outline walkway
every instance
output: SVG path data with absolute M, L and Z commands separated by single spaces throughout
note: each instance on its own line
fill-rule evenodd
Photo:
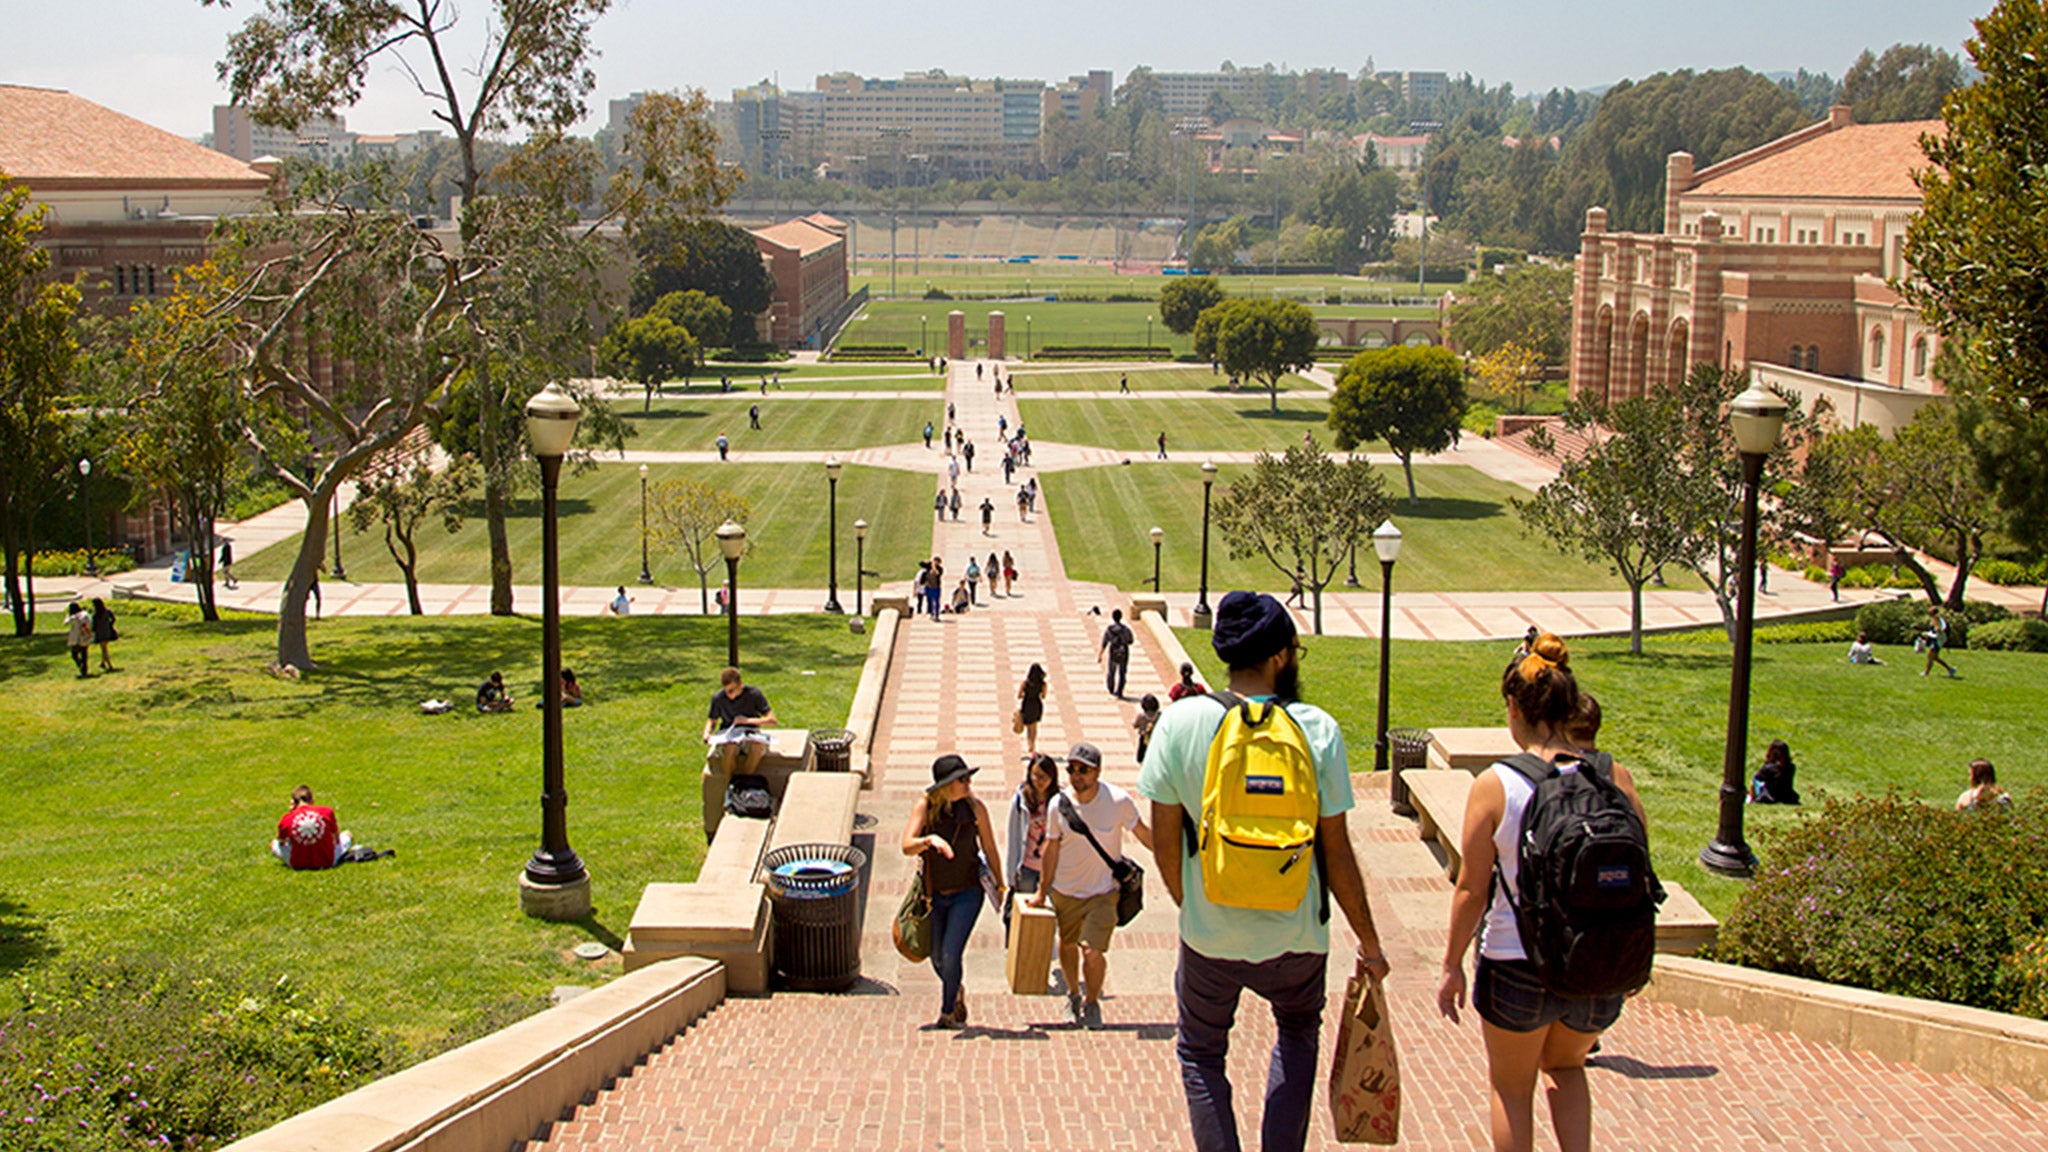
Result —
M 958 617 L 904 620 L 877 733 L 875 790 L 862 796 L 863 841 L 874 861 L 863 939 L 864 978 L 852 996 L 796 995 L 728 1002 L 529 1146 L 548 1149 L 1143 1149 L 1187 1147 L 1189 1137 L 1173 1043 L 1171 979 L 1177 945 L 1172 905 L 1154 878 L 1145 913 L 1113 941 L 1103 1032 L 1068 1029 L 1058 997 L 1016 997 L 1004 991 L 1002 933 L 987 913 L 970 945 L 966 965 L 973 1027 L 959 1033 L 933 1030 L 939 986 L 929 967 L 902 962 L 889 943 L 889 925 L 912 868 L 896 847 L 907 811 L 940 751 L 958 751 L 982 769 L 975 790 L 999 815 L 1021 776 L 1024 741 L 1007 727 L 1016 684 L 1031 661 L 1046 664 L 1053 687 L 1039 746 L 1058 752 L 1082 738 L 1104 749 L 1108 780 L 1128 787 L 1137 775 L 1128 725 L 1134 706 L 1106 694 L 1093 655 L 1102 620 L 1090 610 L 1122 602 L 1110 590 L 1065 582 L 1056 539 L 1043 516 L 1024 523 L 1001 499 L 987 538 L 977 518 L 935 528 L 934 549 L 956 575 L 970 553 L 1011 550 L 1023 575 L 1015 594 Z M 2048 1147 L 2048 1108 L 2030 1098 L 1639 1000 L 1606 1039 L 1592 1075 L 1600 1147 L 1620 1148 L 1937 1149 Z M 1450 886 L 1409 822 L 1389 815 L 1382 778 L 1356 775 L 1352 835 L 1369 880 L 1375 917 L 1395 970 L 1389 987 L 1406 1080 L 1403 1148 L 1468 1150 L 1487 1147 L 1483 1051 L 1476 1017 L 1451 1025 L 1434 1012 L 1434 976 L 1444 944 Z M 1242 1129 L 1255 1134 L 1271 1016 L 1248 1001 L 1231 1056 Z M 976 443 L 992 445 L 997 412 L 1013 415 L 987 384 L 975 386 L 972 364 L 955 364 L 949 394 Z M 1170 671 L 1148 641 L 1134 653 L 1129 695 L 1161 688 Z M 1333 928 L 1332 995 L 1340 991 L 1355 945 L 1339 921 Z M 962 500 L 975 507 L 1001 487 L 982 470 L 962 476 Z M 1311 1146 L 1334 1148 L 1320 1090 Z M 1325 1017 L 1325 1060 L 1336 1023 Z

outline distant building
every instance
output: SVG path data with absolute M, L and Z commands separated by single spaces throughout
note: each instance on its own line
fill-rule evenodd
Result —
M 1846 106 L 1836 106 L 1827 119 L 1697 172 L 1691 155 L 1680 151 L 1668 157 L 1664 226 L 1660 234 L 1609 233 L 1605 209 L 1589 209 L 1575 280 L 1570 380 L 1574 395 L 1616 402 L 1677 381 L 1696 363 L 1750 370 L 1756 378 L 1804 397 L 1809 411 L 1824 405 L 1843 424 L 1873 423 L 1888 431 L 1945 388 L 1933 371 L 1940 338 L 1888 283 L 1914 274 L 1903 257 L 1906 231 L 1922 203 L 1911 173 L 1928 164 L 1917 142 L 1923 133 L 1942 133 L 1941 121 L 1857 125 Z
M 1283 131 L 1249 118 L 1233 118 L 1211 130 L 1194 133 L 1193 139 L 1204 151 L 1206 165 L 1212 173 L 1252 173 L 1260 171 L 1266 159 L 1275 154 L 1292 154 L 1301 150 L 1305 142 L 1305 134 L 1299 131 Z
M 1383 78 L 1411 105 L 1431 102 L 1445 96 L 1448 92 L 1450 81 L 1447 73 L 1437 72 L 1404 71 L 1399 73 L 1383 74 Z
M 213 108 L 212 148 L 247 163 L 265 156 L 280 158 L 330 158 L 347 156 L 355 139 L 341 118 L 316 118 L 295 129 L 286 129 L 255 123 L 247 108 L 237 105 L 218 105 Z
M 1354 144 L 1361 161 L 1370 145 L 1381 166 L 1388 169 L 1413 171 L 1420 168 L 1430 138 L 1427 134 L 1392 136 L 1385 136 L 1369 132 L 1354 138 Z
M 440 130 L 428 129 L 408 133 L 394 134 L 354 134 L 352 150 L 355 156 L 379 159 L 403 159 L 431 149 L 447 137 Z
M 847 226 L 835 218 L 820 213 L 749 231 L 775 284 L 773 303 L 762 319 L 762 338 L 784 347 L 816 347 L 822 331 L 837 322 L 849 296 Z

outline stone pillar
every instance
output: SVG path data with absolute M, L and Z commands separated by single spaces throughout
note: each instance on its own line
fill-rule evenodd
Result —
M 1596 379 L 1596 328 L 1607 219 L 1606 210 L 1596 206 L 1587 211 L 1581 251 L 1576 268 L 1573 302 L 1572 341 L 1569 368 L 1569 384 L 1573 398 L 1591 397 L 1605 402 L 1607 382 L 1604 378 Z
M 1652 240 L 1651 251 L 1643 257 L 1651 263 L 1648 308 L 1650 323 L 1646 378 L 1642 383 L 1645 395 L 1653 387 L 1676 383 L 1685 365 L 1672 365 L 1670 353 L 1670 330 L 1673 318 L 1672 285 L 1675 263 L 1672 234 Z
M 1001 311 L 991 311 L 987 318 L 987 344 L 986 355 L 992 359 L 1000 360 L 1005 358 L 1005 314 Z
M 1694 182 L 1694 157 L 1689 153 L 1681 151 L 1672 153 L 1667 158 L 1667 181 L 1663 230 L 1666 235 L 1676 236 L 1681 232 L 1680 199 L 1681 194 L 1690 190 Z
M 1699 223 L 1692 284 L 1693 320 L 1690 336 L 1692 347 L 1690 358 L 1693 363 L 1704 362 L 1729 367 L 1723 346 L 1725 326 L 1722 296 L 1723 233 L 1721 216 L 1710 211 L 1703 214 Z
M 965 314 L 959 310 L 952 310 L 947 316 L 947 359 L 952 360 L 960 360 L 966 358 Z

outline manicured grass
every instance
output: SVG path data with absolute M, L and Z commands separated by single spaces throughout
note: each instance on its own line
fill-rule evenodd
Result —
M 904 300 L 872 302 L 846 326 L 839 340 L 847 344 L 897 344 L 941 353 L 946 346 L 947 316 L 953 310 L 963 311 L 969 342 L 986 340 L 989 312 L 1005 312 L 1006 355 L 1017 358 L 1052 345 L 1143 346 L 1147 338 L 1147 316 L 1157 317 L 1156 303 L 1052 302 L 983 302 Z M 1152 346 L 1169 348 L 1176 354 L 1192 352 L 1192 337 L 1173 334 L 1155 320 L 1150 329 Z M 971 354 L 985 354 L 986 348 L 978 346 Z
M 1420 505 L 1408 506 L 1397 467 L 1381 469 L 1395 495 L 1392 517 L 1404 536 L 1395 588 L 1407 591 L 1478 591 L 1620 589 L 1623 583 L 1602 569 L 1521 539 L 1508 499 L 1524 491 L 1462 465 L 1419 465 L 1415 468 Z M 1060 539 L 1063 563 L 1070 579 L 1105 582 L 1136 591 L 1150 577 L 1153 555 L 1148 530 L 1156 524 L 1167 533 L 1161 552 L 1162 583 L 1167 590 L 1193 592 L 1199 585 L 1202 497 L 1199 463 L 1182 463 L 1089 469 L 1048 474 L 1040 481 Z M 1246 587 L 1285 593 L 1289 581 L 1261 557 L 1232 559 L 1227 541 L 1211 527 L 1210 589 Z M 1358 566 L 1361 583 L 1368 591 L 1379 588 L 1379 567 L 1368 546 Z M 1249 465 L 1218 465 L 1214 496 L 1219 499 Z M 1343 591 L 1341 577 L 1325 591 Z
M 1111 294 L 1141 294 L 1155 299 L 1161 288 L 1177 278 L 1147 273 L 1118 272 L 1106 265 L 1047 260 L 1026 265 L 984 260 L 948 260 L 925 257 L 913 273 L 913 262 L 906 251 L 898 264 L 897 292 L 906 298 L 921 296 L 929 288 L 981 297 L 994 295 L 1043 298 L 1064 293 L 1084 293 L 1098 298 Z M 1322 300 L 1326 291 L 1339 290 L 1348 300 L 1373 302 L 1414 297 L 1416 288 L 1412 280 L 1399 282 L 1333 275 L 1285 275 L 1276 277 L 1260 274 L 1216 277 L 1230 295 Z M 863 253 L 851 287 L 868 286 L 879 300 L 889 292 L 888 259 Z M 943 312 L 955 301 L 917 301 Z M 1445 285 L 1429 284 L 1427 293 L 1432 299 L 1445 291 Z M 864 234 L 862 248 L 869 247 Z
M 1048 363 L 1035 369 L 1018 371 L 1012 376 L 1019 392 L 1118 392 L 1121 380 L 1127 378 L 1132 392 L 1169 391 L 1208 391 L 1231 396 L 1227 377 L 1214 373 L 1207 367 L 1146 367 L 1064 370 Z M 1307 389 L 1316 394 L 1322 391 L 1300 377 L 1290 374 L 1280 381 L 1282 393 L 1294 389 Z M 1249 390 L 1241 386 L 1238 395 Z
M 736 492 L 753 505 L 748 527 L 750 550 L 740 569 L 742 587 L 824 587 L 828 552 L 828 484 L 821 465 L 732 464 L 650 465 L 650 484 L 671 478 L 694 480 Z M 639 570 L 639 494 L 637 465 L 610 463 L 581 474 L 564 474 L 559 504 L 563 583 L 584 586 L 633 585 Z M 930 555 L 930 506 L 935 478 L 896 470 L 848 466 L 838 483 L 841 583 L 851 582 L 855 520 L 868 520 L 867 564 L 870 569 L 894 573 L 913 569 L 917 557 Z M 420 579 L 427 583 L 484 583 L 490 578 L 485 526 L 477 515 L 452 537 L 431 523 L 420 531 Z M 539 498 L 537 493 L 515 503 L 507 525 L 517 581 L 538 584 L 540 563 Z M 344 559 L 351 578 L 360 582 L 400 582 L 402 578 L 384 545 L 381 529 L 344 536 Z M 295 558 L 300 538 L 295 536 L 237 563 L 237 575 L 245 579 L 282 580 Z M 699 578 L 684 554 L 654 552 L 651 565 L 656 581 L 667 586 L 696 587 Z M 708 579 L 714 588 L 722 579 L 722 560 Z
M 943 389 L 943 378 L 917 362 L 835 364 L 810 362 L 794 363 L 712 365 L 699 371 L 687 386 L 676 380 L 664 386 L 661 396 L 721 394 L 721 376 L 730 377 L 734 392 L 759 395 L 760 381 L 772 373 L 779 373 L 779 382 L 771 384 L 770 396 L 778 390 L 829 391 L 935 391 Z M 637 385 L 625 384 L 616 403 L 623 409 L 645 396 Z
M 262 672 L 275 651 L 270 623 L 247 619 L 207 625 L 146 617 L 139 608 L 123 611 L 116 673 L 75 680 L 58 631 L 0 643 L 0 720 L 11 734 L 0 778 L 11 800 L 0 814 L 0 902 L 10 907 L 0 945 L 0 973 L 71 957 L 163 958 L 183 969 L 237 968 L 334 998 L 417 1049 L 539 1007 L 555 984 L 594 984 L 619 974 L 617 955 L 592 965 L 571 956 L 575 944 L 595 939 L 617 948 L 646 883 L 694 877 L 704 853 L 698 779 L 702 717 L 726 651 L 724 622 L 684 618 L 572 619 L 563 622 L 565 664 L 579 672 L 589 704 L 564 716 L 569 837 L 593 875 L 594 916 L 580 924 L 546 924 L 520 914 L 515 878 L 540 840 L 540 811 L 539 623 L 534 619 L 330 620 L 312 626 L 319 671 L 289 683 Z M 741 621 L 742 660 L 788 727 L 840 727 L 868 645 L 839 619 L 782 617 Z M 267 853 L 292 786 L 307 783 L 360 843 L 397 850 L 397 857 L 329 872 L 291 873 Z M 478 680 L 501 669 L 520 705 L 511 715 L 480 716 L 469 706 Z M 416 705 L 430 696 L 455 699 L 454 713 L 426 717 Z
M 772 392 L 766 397 L 751 393 L 713 399 L 655 400 L 644 414 L 640 405 L 620 406 L 621 415 L 638 433 L 627 442 L 629 450 L 713 451 L 718 434 L 725 434 L 734 450 L 790 451 L 797 450 L 837 451 L 919 441 L 925 421 L 944 427 L 944 402 L 936 392 L 929 400 L 827 399 L 789 399 Z M 761 429 L 749 428 L 748 410 L 757 404 L 761 410 Z
M 1280 396 L 1278 416 L 1272 414 L 1266 392 L 1250 390 L 1209 399 L 1128 397 L 1093 399 L 1019 398 L 1019 418 L 1035 441 L 1092 445 L 1150 456 L 1156 454 L 1158 433 L 1167 433 L 1169 456 L 1177 452 L 1282 450 L 1302 441 L 1303 432 L 1310 432 L 1327 448 L 1331 438 L 1326 426 L 1328 402 L 1319 390 Z
M 1893 787 L 1947 807 L 1967 784 L 1969 760 L 1986 756 L 2000 768 L 2000 783 L 2032 803 L 2048 759 L 2048 730 L 2028 721 L 2048 687 L 2048 658 L 2034 654 L 1966 651 L 1954 654 L 1965 680 L 1923 679 L 1911 649 L 1881 649 L 1886 667 L 1852 667 L 1840 645 L 1761 644 L 1755 647 L 1747 766 L 1752 773 L 1771 739 L 1789 741 L 1805 808 L 1747 806 L 1745 820 L 1752 848 L 1768 843 L 1770 829 L 1816 813 L 1825 795 L 1882 794 Z M 1726 642 L 1651 637 L 1641 658 L 1628 655 L 1626 639 L 1573 641 L 1572 666 L 1582 688 L 1597 695 L 1605 716 L 1600 745 L 1633 771 L 1650 819 L 1653 854 L 1661 876 L 1681 883 L 1719 917 L 1726 918 L 1745 885 L 1704 871 L 1695 856 L 1715 834 L 1726 727 L 1730 653 Z M 1507 645 L 1395 642 L 1391 653 L 1389 714 L 1392 727 L 1506 726 L 1498 688 Z M 1303 666 L 1304 694 L 1336 715 L 1345 729 L 1353 770 L 1371 769 L 1377 705 L 1378 641 L 1322 638 L 1307 640 L 1311 655 Z M 1221 671 L 1205 633 L 1183 629 L 1181 640 L 1214 686 Z

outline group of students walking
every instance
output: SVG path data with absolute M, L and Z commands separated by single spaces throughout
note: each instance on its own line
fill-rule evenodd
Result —
M 1211 644 L 1229 672 L 1223 692 L 1177 691 L 1153 721 L 1133 794 L 1102 779 L 1103 753 L 1091 743 L 1073 744 L 1064 760 L 1036 750 L 1046 689 L 1042 666 L 1026 674 L 1013 724 L 1029 734 L 1025 776 L 1007 801 L 1002 840 L 988 806 L 972 789 L 976 768 L 950 753 L 934 761 L 931 788 L 911 806 L 900 849 L 918 862 L 931 904 L 931 961 L 942 983 L 939 1028 L 962 1028 L 970 1019 L 961 961 L 985 897 L 1002 909 L 1006 929 L 1017 901 L 1054 910 L 1068 1023 L 1087 1030 L 1103 1026 L 1102 994 L 1114 931 L 1131 913 L 1125 834 L 1150 850 L 1161 882 L 1178 908 L 1177 1053 L 1196 1147 L 1205 1151 L 1240 1147 L 1226 1056 L 1239 1002 L 1247 990 L 1269 1002 L 1276 1028 L 1259 1136 L 1269 1151 L 1305 1146 L 1316 1079 L 1332 910 L 1343 916 L 1358 943 L 1360 972 L 1382 982 L 1390 972 L 1346 825 L 1353 794 L 1344 734 L 1330 714 L 1300 698 L 1301 645 L 1287 609 L 1272 596 L 1233 591 L 1216 606 Z M 1544 1078 L 1554 1131 L 1567 1151 L 1591 1146 L 1591 1103 L 1584 1062 L 1649 968 L 1634 936 L 1616 936 L 1596 971 L 1559 959 L 1555 937 L 1584 927 L 1533 914 L 1527 904 L 1556 883 L 1549 858 L 1530 856 L 1522 829 L 1552 820 L 1561 795 L 1626 844 L 1601 866 L 1623 877 L 1650 917 L 1628 927 L 1654 933 L 1655 877 L 1650 874 L 1641 806 L 1626 768 L 1574 741 L 1582 704 L 1565 642 L 1545 633 L 1505 670 L 1500 686 L 1509 730 L 1522 753 L 1489 767 L 1473 784 L 1461 837 L 1462 860 L 1436 998 L 1439 1011 L 1454 1023 L 1469 1005 L 1483 1020 L 1494 1148 L 1530 1149 L 1536 1085 Z

